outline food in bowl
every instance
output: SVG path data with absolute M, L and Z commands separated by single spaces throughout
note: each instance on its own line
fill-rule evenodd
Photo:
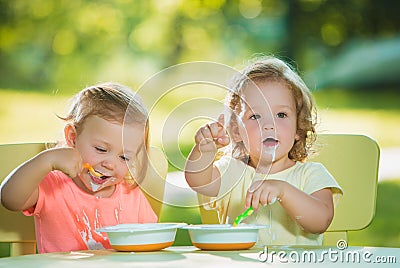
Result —
M 177 229 L 187 225 L 184 223 L 145 223 L 141 224 L 121 224 L 97 229 L 97 231 L 107 233 L 111 247 L 118 251 L 132 251 L 136 252 L 151 251 L 157 251 L 171 246 L 174 242 Z
M 237 250 L 248 249 L 254 246 L 257 241 L 258 235 L 258 231 L 261 229 L 268 228 L 268 225 L 244 224 L 240 224 L 237 226 L 233 226 L 230 224 L 201 224 L 199 225 L 188 225 L 181 228 L 183 229 L 187 229 L 193 245 L 204 250 Z

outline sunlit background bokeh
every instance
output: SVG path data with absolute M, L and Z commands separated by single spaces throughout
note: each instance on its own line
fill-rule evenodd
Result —
M 378 191 L 378 214 L 370 228 L 357 241 L 365 239 L 372 245 L 400 245 L 400 227 L 399 210 L 395 208 L 381 207 L 400 195 L 400 137 L 400 26 L 400 1 L 390 0 L 154 0 L 99 0 L 95 1 L 71 0 L 0 0 L 0 125 L 0 143 L 58 140 L 62 138 L 62 124 L 56 115 L 64 113 L 68 98 L 84 87 L 100 81 L 116 81 L 127 85 L 142 95 L 147 93 L 139 90 L 145 82 L 159 72 L 174 65 L 194 61 L 210 61 L 241 69 L 250 58 L 259 55 L 275 55 L 293 65 L 314 93 L 319 109 L 319 132 L 363 133 L 372 137 L 380 144 L 385 161 Z M 152 144 L 161 145 L 164 118 L 183 102 L 202 96 L 222 100 L 224 92 L 193 86 L 170 90 L 167 95 L 160 97 L 157 108 L 151 114 Z M 197 126 L 204 123 L 202 119 L 178 126 L 180 149 L 185 155 L 193 143 L 192 136 Z

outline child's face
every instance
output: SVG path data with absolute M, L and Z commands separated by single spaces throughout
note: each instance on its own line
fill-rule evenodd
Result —
M 80 153 L 84 163 L 88 163 L 98 172 L 104 175 L 100 178 L 96 178 L 88 172 L 81 173 L 79 177 L 81 182 L 76 184 L 85 191 L 92 193 L 107 189 L 113 191 L 114 185 L 120 183 L 128 173 L 128 166 L 134 161 L 135 156 L 143 140 L 143 128 L 138 125 L 123 125 L 118 123 L 110 122 L 97 116 L 90 116 L 85 121 L 82 127 L 82 131 L 77 136 L 75 142 L 75 146 Z M 127 137 L 131 137 L 129 140 Z
M 288 158 L 288 154 L 298 136 L 296 132 L 297 119 L 296 106 L 293 94 L 284 83 L 266 81 L 262 81 L 255 84 L 248 85 L 243 91 L 242 99 L 246 103 L 240 116 L 243 125 L 239 128 L 239 132 L 250 155 L 251 164 L 259 172 L 269 172 L 271 160 L 273 161 L 275 169 L 282 170 L 292 165 L 293 161 Z

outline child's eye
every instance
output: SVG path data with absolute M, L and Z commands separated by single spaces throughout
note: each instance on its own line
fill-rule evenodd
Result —
M 250 119 L 255 120 L 260 119 L 261 116 L 257 114 L 254 114 L 250 116 Z
M 281 112 L 277 114 L 277 118 L 286 118 L 287 116 L 287 114 L 283 112 Z
M 105 149 L 101 147 L 95 147 L 96 150 L 100 152 L 106 152 L 106 149 Z
M 126 156 L 120 156 L 120 157 L 123 161 L 128 162 L 130 161 L 130 158 Z

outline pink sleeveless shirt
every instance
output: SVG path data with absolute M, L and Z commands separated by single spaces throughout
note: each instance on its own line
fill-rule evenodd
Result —
M 157 222 L 157 217 L 146 198 L 139 188 L 130 189 L 123 183 L 117 184 L 114 193 L 109 198 L 99 198 L 91 195 L 81 190 L 70 178 L 60 171 L 52 171 L 41 182 L 39 186 L 39 197 L 36 206 L 23 211 L 24 215 L 34 216 L 37 243 L 39 253 L 54 252 L 62 252 L 76 250 L 99 249 L 107 249 L 111 248 L 106 234 L 95 230 L 101 227 L 123 223 L 150 223 Z

